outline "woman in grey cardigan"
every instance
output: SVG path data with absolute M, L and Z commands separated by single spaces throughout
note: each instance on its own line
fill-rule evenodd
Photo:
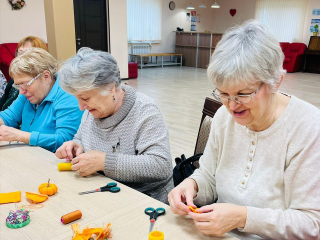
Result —
M 215 50 L 208 68 L 208 76 L 217 86 L 212 95 L 224 105 L 218 110 L 213 119 L 209 138 L 203 155 L 200 161 L 200 169 L 170 192 L 169 197 L 170 206 L 173 212 L 180 215 L 190 215 L 201 232 L 208 235 L 221 235 L 228 232 L 240 239 L 320 239 L 320 112 L 318 108 L 293 96 L 289 96 L 278 91 L 285 72 L 282 67 L 284 56 L 278 42 L 261 23 L 252 21 L 225 33 Z M 200 214 L 193 213 L 184 202 L 191 206 L 198 205 Z
M 104 171 L 105 176 L 111 178 L 163 202 L 167 202 L 167 195 L 173 187 L 172 174 L 172 164 L 169 143 L 168 132 L 161 114 L 153 100 L 144 94 L 138 93 L 130 86 L 120 84 L 120 73 L 116 61 L 109 53 L 93 50 L 89 48 L 81 48 L 78 53 L 66 61 L 59 72 L 61 88 L 74 95 L 78 100 L 80 109 L 85 110 L 77 133 L 72 141 L 66 142 L 56 151 L 57 158 L 67 158 L 72 159 L 72 169 L 82 176 L 86 176 L 99 171 Z

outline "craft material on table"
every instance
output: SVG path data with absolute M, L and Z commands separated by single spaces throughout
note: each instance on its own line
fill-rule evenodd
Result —
M 202 214 L 196 210 L 200 209 L 198 208 L 195 209 L 191 206 L 189 206 L 189 208 L 192 212 L 200 214 Z
M 57 192 L 58 190 L 57 186 L 55 184 L 51 183 L 50 182 L 50 178 L 47 183 L 42 183 L 39 187 L 38 189 L 39 193 L 46 195 L 51 196 Z
M 149 215 L 150 217 L 150 225 L 149 232 L 151 232 L 155 221 L 156 221 L 157 217 L 165 214 L 165 209 L 163 208 L 159 208 L 155 209 L 151 207 L 149 207 L 145 209 L 145 214 Z
M 160 231 L 153 231 L 149 233 L 149 240 L 164 240 L 164 233 Z
M 80 219 L 82 216 L 82 212 L 79 210 L 77 210 L 75 211 L 62 216 L 61 219 L 61 221 L 63 224 L 67 224 L 73 221 Z
M 13 203 L 22 201 L 21 200 L 21 191 L 17 191 L 17 192 L 4 193 L 0 193 L 0 204 L 9 203 Z
M 74 235 L 72 239 L 73 240 L 87 240 L 92 239 L 92 236 L 93 234 L 97 236 L 95 239 L 98 240 L 112 239 L 111 227 L 111 222 L 104 227 L 102 228 L 87 228 L 89 227 L 84 228 L 82 232 L 81 232 L 78 224 L 75 224 L 71 225 L 72 230 L 74 231 Z
M 6 219 L 6 226 L 10 228 L 20 228 L 25 226 L 29 224 L 30 222 L 30 220 L 29 211 L 26 210 L 22 208 L 14 212 L 15 211 L 10 211 L 8 216 Z
M 117 187 L 117 183 L 113 182 L 109 183 L 105 186 L 104 187 L 100 187 L 99 189 L 92 190 L 90 191 L 80 192 L 79 195 L 88 194 L 88 193 L 101 192 L 109 191 L 113 193 L 116 193 L 120 191 L 120 189 L 121 188 Z
M 72 163 L 70 162 L 66 163 L 59 163 L 58 166 L 58 171 L 72 171 Z
M 40 203 L 46 201 L 48 198 L 48 196 L 43 194 L 34 193 L 30 192 L 26 192 L 26 197 L 31 200 L 35 203 Z

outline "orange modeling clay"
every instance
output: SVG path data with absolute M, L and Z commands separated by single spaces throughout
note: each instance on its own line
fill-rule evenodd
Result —
M 34 193 L 28 192 L 24 192 L 26 193 L 26 197 L 31 200 L 35 203 L 38 203 L 46 201 L 48 198 L 48 196 L 46 195 Z
M 91 228 L 85 227 L 82 232 L 81 232 L 78 224 L 75 224 L 71 225 L 73 232 L 74 230 L 74 235 L 72 239 L 73 240 L 87 240 L 92 239 L 92 236 L 93 234 L 97 236 L 95 239 L 98 240 L 110 239 L 112 236 L 110 226 L 111 228 L 111 224 L 110 223 L 105 226 L 106 227 L 100 228 Z
M 200 208 L 198 208 L 195 209 L 191 206 L 189 206 L 189 208 L 192 212 L 200 214 L 201 213 L 196 211 Z

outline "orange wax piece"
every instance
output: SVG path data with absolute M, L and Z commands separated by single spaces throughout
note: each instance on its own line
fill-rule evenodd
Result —
M 21 191 L 17 191 L 17 192 L 4 193 L 0 193 L 0 204 L 9 203 L 20 202 L 21 200 Z
M 200 208 L 198 208 L 195 209 L 191 206 L 189 206 L 189 208 L 192 212 L 200 214 L 199 212 L 196 211 Z

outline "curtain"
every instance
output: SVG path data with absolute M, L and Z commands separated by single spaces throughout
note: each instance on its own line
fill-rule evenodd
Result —
M 271 32 L 279 42 L 302 42 L 304 24 L 305 20 L 305 16 L 308 0 L 257 0 L 256 4 L 255 17 L 258 21 L 259 20 L 268 27 Z
M 162 0 L 127 0 L 127 18 L 128 36 L 128 40 L 130 41 L 139 40 L 137 41 L 156 40 L 161 40 L 162 20 Z

